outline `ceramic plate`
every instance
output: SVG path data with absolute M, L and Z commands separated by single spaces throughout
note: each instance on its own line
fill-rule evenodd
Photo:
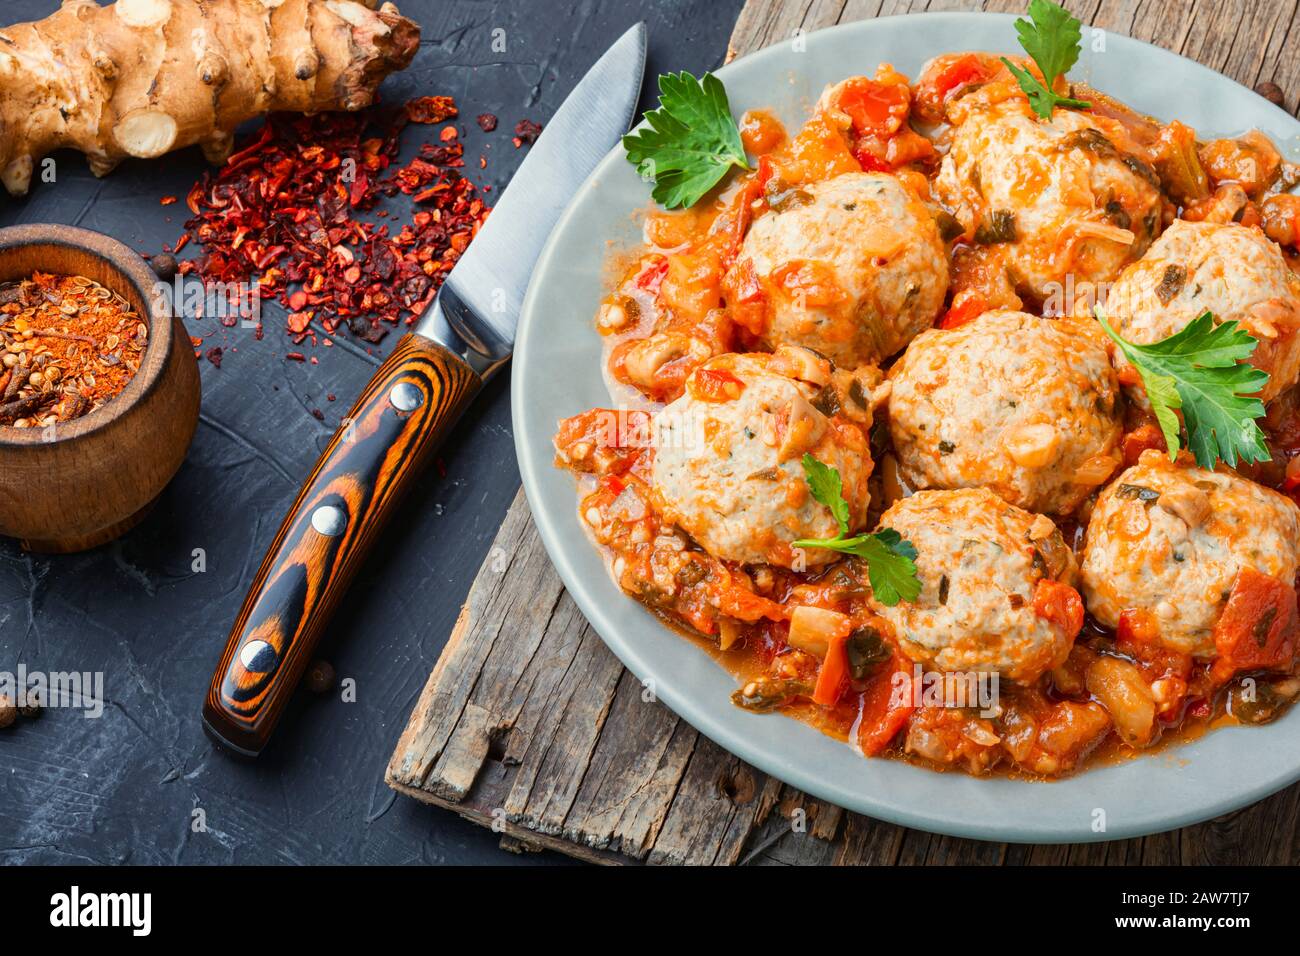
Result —
M 1126 838 L 1186 825 L 1250 804 L 1300 778 L 1300 707 L 1272 726 L 1221 729 L 1189 744 L 1049 783 L 939 773 L 892 760 L 865 760 L 847 746 L 789 717 L 747 714 L 729 702 L 736 683 L 708 654 L 673 632 L 616 587 L 578 520 L 574 477 L 553 467 L 552 439 L 558 419 L 612 402 L 603 381 L 601 342 L 593 324 L 597 306 L 610 280 L 609 255 L 640 240 L 640 215 L 649 205 L 649 189 L 625 160 L 620 146 L 603 161 L 561 218 L 540 259 L 523 307 L 513 370 L 512 397 L 516 444 L 524 486 L 541 537 L 572 597 L 611 649 L 640 680 L 651 681 L 660 700 L 712 740 L 762 770 L 808 793 L 869 816 L 934 832 L 999 841 L 1076 842 Z M 752 107 L 772 108 L 793 132 L 825 85 L 853 74 L 871 73 L 884 60 L 914 78 L 929 57 L 963 49 L 1018 53 L 1011 15 L 925 14 L 865 21 L 816 32 L 738 60 L 720 70 L 735 116 Z M 1070 75 L 1157 117 L 1188 122 L 1203 136 L 1235 134 L 1255 126 L 1268 134 L 1292 160 L 1300 160 L 1300 123 L 1250 91 L 1187 59 L 1129 38 L 1085 30 L 1083 54 Z

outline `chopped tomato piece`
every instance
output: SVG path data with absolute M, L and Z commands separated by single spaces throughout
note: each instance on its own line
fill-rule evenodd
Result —
M 752 259 L 746 258 L 737 263 L 729 277 L 729 284 L 731 286 L 730 303 L 754 303 L 763 301 L 765 297 L 761 284 L 755 272 Z
M 755 336 L 761 335 L 766 326 L 767 296 L 755 272 L 752 260 L 746 257 L 735 264 L 724 280 L 731 320 Z
M 1150 449 L 1165 451 L 1167 447 L 1162 433 L 1158 425 L 1153 423 L 1148 423 L 1142 425 L 1133 431 L 1125 433 L 1123 440 L 1123 450 L 1125 466 L 1130 467 L 1136 464 L 1143 451 Z
M 579 443 L 589 443 L 597 447 L 617 449 L 643 446 L 650 436 L 650 414 L 640 410 L 594 408 L 560 421 L 556 437 L 554 441 L 557 448 L 566 450 Z
M 936 153 L 932 141 L 910 129 L 904 129 L 888 140 L 886 151 L 886 159 L 891 169 L 917 162 L 927 162 L 936 158 Z
M 897 132 L 902 126 L 908 115 L 911 97 L 909 88 L 903 83 L 884 83 L 864 77 L 854 77 L 844 82 L 839 92 L 836 106 L 850 117 L 855 132 L 888 137 Z
M 1061 627 L 1072 640 L 1077 635 L 1082 627 L 1084 614 L 1083 602 L 1078 592 L 1071 586 L 1049 578 L 1039 579 L 1035 587 L 1033 598 L 1033 607 L 1036 614 Z
M 1216 686 L 1225 683 L 1238 672 L 1290 668 L 1293 661 L 1297 620 L 1297 599 L 1294 586 L 1245 566 L 1239 571 L 1223 612 L 1212 631 L 1218 656 L 1211 669 L 1211 677 Z
M 1147 609 L 1130 608 L 1121 611 L 1116 632 L 1117 642 L 1125 652 L 1134 656 L 1132 649 L 1159 644 L 1159 628 L 1153 613 Z
M 747 622 L 752 622 L 764 618 L 774 621 L 780 621 L 786 618 L 786 611 L 782 605 L 762 597 L 742 585 L 733 582 L 731 574 L 724 569 L 720 580 L 716 580 L 714 594 L 719 612 L 723 615 Z
M 1159 627 L 1153 613 L 1146 609 L 1130 608 L 1121 611 L 1116 632 L 1116 645 L 1119 650 L 1142 664 L 1145 676 L 1153 680 L 1171 676 L 1184 681 L 1190 676 L 1193 666 L 1192 656 L 1165 647 L 1161 644 Z
M 812 700 L 821 706 L 832 707 L 837 703 L 849 684 L 849 672 L 846 648 L 847 634 L 830 635 L 825 656 L 820 669 Z
M 853 155 L 865 172 L 892 172 L 893 168 L 888 162 L 864 148 L 858 148 L 853 151 Z
M 725 369 L 699 368 L 687 382 L 687 387 L 693 397 L 700 401 L 717 402 L 734 400 L 740 396 L 745 386 L 743 381 Z
M 967 53 L 955 57 L 925 75 L 916 86 L 915 94 L 918 110 L 932 120 L 941 119 L 943 104 L 963 88 L 973 83 L 985 82 L 995 74 L 995 67 L 989 64 L 989 59 L 974 53 Z
M 739 252 L 752 220 L 754 204 L 764 196 L 764 188 L 757 176 L 749 180 L 736 196 L 729 233 L 729 245 L 722 262 L 724 269 L 728 267 Z
M 914 711 L 911 667 L 909 662 L 896 652 L 889 668 L 883 670 L 863 694 L 858 737 L 859 746 L 867 756 L 875 756 L 885 749 L 903 727 Z
M 966 324 L 978 317 L 988 310 L 987 300 L 982 294 L 974 292 L 957 295 L 955 299 L 953 305 L 940 320 L 939 327 L 946 330 L 954 329 Z
M 655 254 L 647 258 L 641 271 L 636 277 L 635 282 L 636 286 L 653 294 L 657 293 L 669 267 L 668 258 Z

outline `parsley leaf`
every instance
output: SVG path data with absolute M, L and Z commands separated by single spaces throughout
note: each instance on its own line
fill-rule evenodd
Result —
M 805 477 L 814 499 L 828 508 L 835 517 L 842 536 L 847 534 L 849 529 L 849 507 L 842 495 L 842 480 L 836 469 L 821 462 L 809 453 L 804 453 L 802 460 Z
M 869 579 L 875 596 L 886 606 L 895 606 L 900 600 L 913 601 L 920 594 L 921 586 L 915 563 L 918 551 L 894 529 L 884 528 L 871 534 L 848 536 L 849 506 L 842 496 L 842 480 L 837 470 L 806 453 L 802 460 L 806 480 L 815 499 L 831 510 L 840 528 L 840 534 L 834 539 L 801 539 L 792 543 L 794 547 L 817 547 L 857 556 L 866 562 Z
M 1090 103 L 1058 95 L 1053 88 L 1058 77 L 1065 76 L 1078 60 L 1082 35 L 1080 22 L 1061 6 L 1048 0 L 1030 0 L 1028 9 L 1030 20 L 1016 19 L 1015 26 L 1022 47 L 1038 67 L 1046 82 L 1040 82 L 1029 70 L 1016 66 L 1003 56 L 1002 61 L 1026 94 L 1034 112 L 1043 119 L 1050 120 L 1053 108 L 1059 106 L 1087 109 Z
M 737 124 L 732 117 L 725 90 L 721 82 L 709 72 L 699 79 L 684 71 L 676 74 L 663 74 L 659 76 L 660 107 L 646 114 L 647 128 L 638 130 L 623 137 L 622 142 L 628 159 L 643 179 L 655 181 L 652 198 L 666 208 L 688 207 L 694 204 L 722 179 L 731 166 L 749 169 Z
M 1126 342 L 1111 328 L 1101 307 L 1094 309 L 1098 322 L 1141 376 L 1151 406 L 1163 433 L 1172 461 L 1180 446 L 1180 430 L 1176 410 L 1181 409 L 1188 434 L 1188 446 L 1201 468 L 1213 469 L 1217 457 L 1234 468 L 1239 457 L 1246 462 L 1270 461 L 1270 455 L 1257 421 L 1266 412 L 1257 395 L 1269 381 L 1268 373 L 1243 362 L 1254 352 L 1258 341 L 1232 321 L 1216 325 L 1212 313 L 1204 312 L 1176 334 L 1148 346 Z

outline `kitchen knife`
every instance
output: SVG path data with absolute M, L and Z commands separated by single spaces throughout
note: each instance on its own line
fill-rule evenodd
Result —
M 645 27 L 640 23 L 625 33 L 594 65 L 550 121 L 414 331 L 403 337 L 362 393 L 307 480 L 266 555 L 240 611 L 202 708 L 206 730 L 220 744 L 248 757 L 261 753 L 310 659 L 327 622 L 400 500 L 479 389 L 511 356 L 520 305 L 537 258 L 558 217 L 587 176 L 627 130 L 638 102 L 645 62 Z

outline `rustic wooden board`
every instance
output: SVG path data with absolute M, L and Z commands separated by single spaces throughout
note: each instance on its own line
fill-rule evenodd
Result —
M 519 851 L 546 847 L 597 863 L 708 864 L 778 864 L 1069 863 L 1118 865 L 1235 863 L 1292 864 L 1300 863 L 1300 784 L 1244 810 L 1195 827 L 1133 840 L 1084 845 L 1040 846 L 998 844 L 944 837 L 885 824 L 814 799 L 751 768 L 706 739 L 660 704 L 645 699 L 643 687 L 608 651 L 566 593 L 539 540 L 522 492 L 516 498 L 391 759 L 386 779 L 399 792 L 451 809 L 502 834 L 502 847 Z M 1258 4 L 1240 0 L 1198 3 L 1193 0 L 1072 0 L 1067 4 L 1083 21 L 1180 51 L 1251 87 L 1268 79 L 1279 84 L 1293 110 L 1300 85 L 1300 0 Z M 727 54 L 731 59 L 804 31 L 870 17 L 938 9 L 1023 11 L 1023 0 L 793 0 L 786 2 L 749 1 L 739 17 Z

